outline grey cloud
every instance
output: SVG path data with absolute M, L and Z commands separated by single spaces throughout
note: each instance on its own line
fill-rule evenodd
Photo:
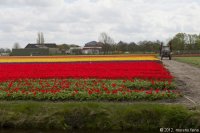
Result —
M 52 6 L 56 6 L 61 4 L 64 3 L 64 0 L 0 0 L 0 6 L 2 6 L 6 7 L 7 6 L 12 7 L 16 7 L 31 6 L 41 7 Z
M 126 42 L 152 39 L 166 39 L 178 32 L 183 32 L 198 33 L 200 30 L 199 26 L 200 20 L 200 2 L 197 0 L 0 0 L 0 47 L 12 46 L 14 42 L 18 42 L 25 46 L 29 42 L 35 42 L 36 35 L 38 31 L 44 32 L 45 39 L 50 42 L 83 44 L 87 41 L 98 39 L 99 32 L 107 32 L 115 41 L 122 40 L 126 41 Z

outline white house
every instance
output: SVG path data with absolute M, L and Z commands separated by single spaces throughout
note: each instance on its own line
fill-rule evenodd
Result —
M 85 54 L 99 54 L 101 52 L 102 48 L 103 47 L 97 47 L 93 46 L 95 47 L 83 47 L 82 49 L 82 53 Z

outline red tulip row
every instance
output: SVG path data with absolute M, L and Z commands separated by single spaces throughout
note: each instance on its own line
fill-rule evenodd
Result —
M 143 61 L 139 62 L 96 62 L 74 63 L 16 63 L 0 64 L 0 81 L 4 81 L 12 79 L 36 78 L 87 78 L 108 79 L 131 79 L 135 78 L 144 79 L 170 80 L 172 80 L 172 77 L 170 73 L 164 68 L 162 64 L 158 62 L 148 61 Z
M 176 98 L 180 94 L 171 88 L 171 84 L 166 81 L 162 81 L 156 82 L 158 81 L 138 80 L 112 80 L 90 79 L 25 79 L 23 80 L 8 81 L 6 82 L 0 83 L 0 99 L 5 99 L 5 100 L 9 99 L 16 100 L 28 99 L 35 100 L 131 100 L 144 99 L 151 100 L 167 98 Z M 141 84 L 145 87 L 140 88 Z

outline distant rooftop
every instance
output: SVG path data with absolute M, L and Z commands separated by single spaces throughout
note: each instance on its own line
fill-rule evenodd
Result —
M 102 47 L 83 47 L 83 50 L 90 49 L 102 49 Z
M 86 42 L 85 47 L 101 47 L 102 45 L 102 43 L 100 42 L 92 41 L 87 43 Z
M 29 44 L 24 48 L 57 48 L 57 45 L 54 43 L 46 43 L 42 44 Z

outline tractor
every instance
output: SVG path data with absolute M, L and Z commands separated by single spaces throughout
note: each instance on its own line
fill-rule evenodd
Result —
M 163 46 L 163 44 L 161 44 L 160 51 L 161 61 L 163 58 L 164 57 L 168 57 L 170 61 L 172 57 L 172 50 L 171 45 L 171 41 L 170 41 L 167 46 Z

